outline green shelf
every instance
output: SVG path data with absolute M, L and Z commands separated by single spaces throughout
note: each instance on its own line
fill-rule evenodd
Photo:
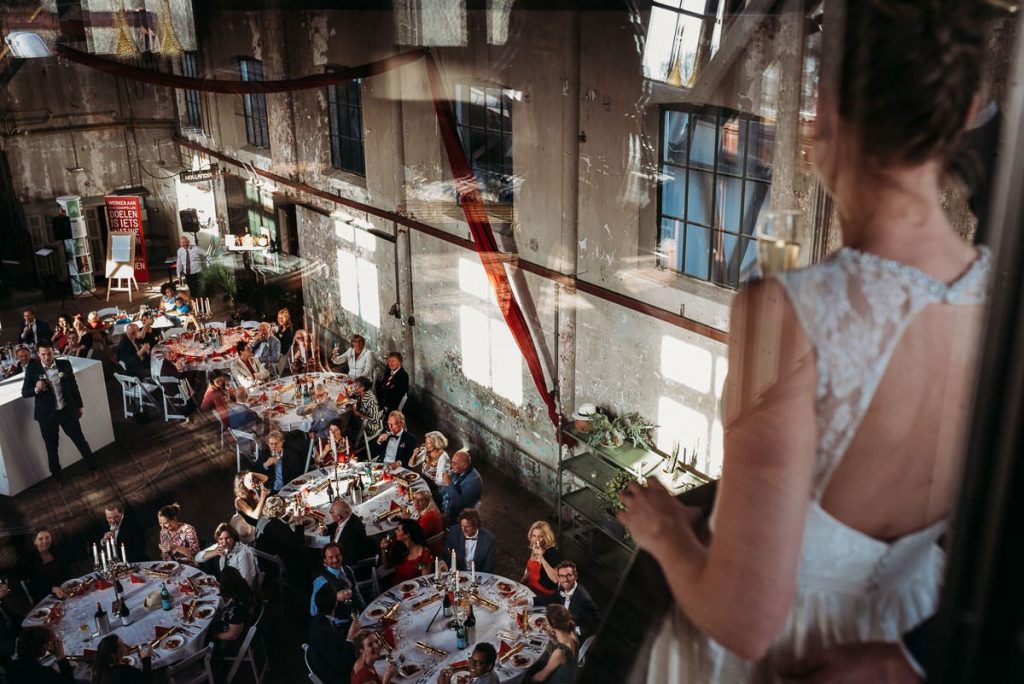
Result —
M 603 458 L 590 451 L 567 459 L 562 462 L 564 470 L 570 472 L 580 480 L 597 491 L 603 492 L 607 484 L 617 475 L 623 471 L 610 464 Z
M 628 472 L 635 477 L 645 476 L 656 468 L 664 464 L 664 456 L 658 452 L 639 448 L 630 444 L 615 448 L 589 445 L 586 441 L 586 435 L 571 428 L 565 428 L 564 433 L 572 437 L 579 442 L 581 447 L 598 454 L 619 468 Z
M 607 504 L 597 493 L 588 488 L 583 488 L 565 495 L 562 499 L 562 503 L 569 506 L 580 514 L 613 541 L 627 549 L 632 549 L 632 545 L 625 537 L 626 533 L 625 528 L 605 511 Z

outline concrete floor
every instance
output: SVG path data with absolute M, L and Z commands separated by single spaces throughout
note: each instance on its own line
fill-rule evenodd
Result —
M 230 443 L 221 448 L 217 426 L 202 418 L 189 425 L 166 423 L 154 413 L 152 422 L 141 425 L 123 419 L 119 387 L 107 368 L 106 378 L 116 441 L 96 453 L 103 476 L 99 483 L 89 480 L 81 463 L 69 469 L 62 485 L 47 479 L 15 497 L 0 497 L 0 516 L 4 523 L 9 552 L 0 556 L 0 567 L 9 566 L 11 548 L 27 544 L 33 531 L 45 527 L 53 531 L 58 547 L 77 563 L 75 571 L 87 571 L 86 547 L 105 531 L 102 508 L 116 500 L 147 526 L 147 540 L 151 555 L 156 555 L 156 509 L 175 500 L 182 505 L 183 518 L 196 526 L 201 536 L 211 536 L 215 525 L 233 514 L 232 480 L 235 473 L 235 453 Z M 498 537 L 497 573 L 519 579 L 527 557 L 526 534 L 529 525 L 540 518 L 554 522 L 554 502 L 542 500 L 485 462 L 477 464 L 484 480 L 485 505 L 482 511 L 483 524 Z M 291 596 L 284 611 L 268 624 L 267 643 L 274 645 L 270 652 L 272 665 L 267 681 L 278 682 L 305 681 L 300 645 L 305 637 L 305 610 L 309 597 Z M 599 574 L 598 568 L 587 564 L 581 550 L 566 541 L 561 552 L 581 564 L 581 579 L 601 605 L 606 601 L 616 580 Z M 26 296 L 0 310 L 0 340 L 14 338 Z M 51 322 L 62 312 L 60 300 L 33 302 L 40 318 Z M 66 301 L 63 313 L 85 312 L 108 304 L 91 298 Z M 141 300 L 137 294 L 130 305 L 125 293 L 116 293 L 109 304 L 137 308 Z M 415 416 L 409 418 L 413 433 L 422 434 L 431 427 L 417 424 Z M 142 294 L 150 301 L 157 296 L 155 285 Z

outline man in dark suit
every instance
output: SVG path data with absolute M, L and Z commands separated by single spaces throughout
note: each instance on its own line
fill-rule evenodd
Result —
M 325 584 L 313 597 L 316 613 L 311 620 L 308 637 L 307 661 L 311 670 L 324 684 L 348 684 L 357 656 L 353 641 L 355 635 L 361 628 L 358 620 L 352 620 L 346 637 L 343 638 L 329 617 L 334 614 L 337 599 L 336 592 L 329 586 Z
M 127 373 L 141 379 L 147 379 L 151 376 L 150 361 L 150 344 L 142 340 L 137 324 L 132 323 L 127 325 L 125 332 L 119 343 L 116 351 L 118 360 L 124 365 Z
M 471 508 L 461 512 L 458 517 L 458 524 L 450 527 L 446 536 L 445 545 L 445 558 L 450 558 L 451 552 L 455 552 L 458 570 L 467 571 L 471 569 L 470 562 L 475 562 L 475 570 L 482 572 L 492 572 L 494 567 L 496 552 L 496 542 L 495 535 L 488 530 L 482 528 L 479 513 Z
M 47 451 L 50 472 L 55 478 L 59 478 L 61 473 L 58 448 L 59 442 L 59 427 L 74 442 L 95 479 L 99 478 L 96 461 L 81 428 L 79 420 L 83 413 L 83 402 L 70 362 L 65 359 L 55 359 L 52 343 L 48 338 L 37 343 L 37 360 L 32 361 L 26 369 L 21 395 L 26 398 L 35 397 L 34 419 L 38 422 Z
M 23 320 L 20 324 L 19 329 L 19 341 L 24 344 L 32 344 L 39 345 L 42 341 L 51 342 L 52 331 L 49 325 L 44 321 L 36 318 L 35 310 L 30 307 L 23 310 Z
M 11 366 L 4 369 L 3 376 L 5 378 L 13 377 L 24 372 L 31 360 L 31 351 L 26 345 L 19 345 L 15 351 L 16 362 Z
M 408 467 L 410 458 L 416 447 L 416 437 L 405 430 L 405 416 L 399 411 L 393 409 L 388 416 L 387 424 L 389 428 L 378 437 L 374 446 L 374 458 L 394 467 L 399 466 Z
M 105 508 L 105 516 L 109 529 L 103 536 L 100 542 L 105 544 L 108 539 L 113 539 L 116 550 L 120 553 L 120 547 L 124 545 L 129 563 L 146 561 L 143 531 L 125 516 L 122 506 L 118 503 Z
M 274 494 L 293 479 L 302 474 L 304 465 L 304 456 L 292 449 L 285 449 L 285 437 L 279 430 L 274 430 L 269 433 L 267 440 L 267 451 L 269 455 L 262 463 L 263 472 L 268 476 L 267 486 Z
M 386 411 L 401 410 L 399 405 L 409 389 L 409 375 L 402 366 L 403 358 L 400 352 L 391 352 L 386 360 L 389 371 L 377 384 L 377 396 L 381 407 Z
M 330 514 L 332 521 L 327 527 L 327 534 L 331 542 L 339 544 L 346 563 L 352 564 L 376 555 L 376 546 L 368 539 L 363 521 L 358 516 L 353 514 L 351 506 L 341 498 L 334 501 L 330 509 Z
M 600 624 L 601 619 L 599 610 L 589 593 L 578 582 L 576 566 L 573 562 L 567 560 L 559 563 L 556 568 L 559 586 L 559 591 L 549 596 L 534 598 L 534 606 L 543 606 L 554 603 L 561 603 L 571 614 L 577 626 L 581 642 L 596 632 Z

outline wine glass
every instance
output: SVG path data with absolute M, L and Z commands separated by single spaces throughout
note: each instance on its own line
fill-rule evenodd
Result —
M 796 268 L 801 248 L 799 240 L 799 220 L 802 212 L 792 210 L 769 210 L 761 213 L 755 229 L 755 236 L 757 240 L 757 258 L 762 275 L 766 277 Z

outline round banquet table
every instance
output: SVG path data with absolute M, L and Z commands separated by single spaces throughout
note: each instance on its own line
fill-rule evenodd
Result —
M 311 404 L 302 405 L 296 395 L 298 382 L 310 383 L 311 393 L 316 384 L 325 384 L 329 397 L 334 399 L 342 415 L 349 413 L 355 400 L 348 398 L 356 381 L 347 376 L 328 372 L 313 372 L 284 377 L 249 388 L 247 405 L 266 422 L 267 418 L 279 429 L 284 432 L 295 430 L 308 431 L 311 424 L 310 416 L 299 413 L 302 408 Z
M 366 462 L 353 465 L 330 466 L 310 471 L 288 483 L 277 493 L 289 503 L 290 510 L 296 511 L 296 495 L 303 495 L 304 527 L 305 544 L 310 547 L 321 548 L 328 543 L 329 538 L 318 533 L 319 522 L 330 523 L 329 510 L 331 503 L 327 487 L 328 479 L 340 484 L 340 496 L 351 504 L 350 487 L 356 474 L 365 470 Z M 379 535 L 393 530 L 402 514 L 386 515 L 400 507 L 412 512 L 408 498 L 401 496 L 398 485 L 411 486 L 413 490 L 430 490 L 420 473 L 400 467 L 393 470 L 387 469 L 392 479 L 382 480 L 386 467 L 382 464 L 372 462 L 371 466 L 377 480 L 372 490 L 366 493 L 362 504 L 352 505 L 352 511 L 362 519 L 368 536 Z
M 250 332 L 241 328 L 229 328 L 221 331 L 221 345 L 217 347 L 212 346 L 205 341 L 202 332 L 187 332 L 164 340 L 154 348 L 153 354 L 166 357 L 169 350 L 184 359 L 186 370 L 209 373 L 218 369 L 228 369 L 236 357 L 235 346 L 239 341 L 249 341 Z
M 122 576 L 121 580 L 132 623 L 124 627 L 113 613 L 111 607 L 115 594 L 114 588 L 96 589 L 94 574 L 65 582 L 62 588 L 73 591 L 61 602 L 52 595 L 34 606 L 23 622 L 23 626 L 52 624 L 67 656 L 74 661 L 76 679 L 88 678 L 89 665 L 82 660 L 83 656 L 96 649 L 103 636 L 98 635 L 94 617 L 97 602 L 101 603 L 111 623 L 110 634 L 117 634 L 128 647 L 152 644 L 158 636 L 157 629 L 165 630 L 175 628 L 174 632 L 166 634 L 153 649 L 153 669 L 170 665 L 196 653 L 204 647 L 207 632 L 220 602 L 215 579 L 195 568 L 172 562 L 157 561 L 135 564 L 130 575 Z M 154 610 L 143 605 L 147 595 L 159 589 L 164 580 L 171 595 L 172 609 L 164 612 L 158 603 Z M 59 620 L 51 621 L 49 617 L 54 605 L 62 603 L 63 615 Z M 196 601 L 192 620 L 183 619 L 183 611 Z M 134 651 L 131 664 L 141 668 L 141 658 Z M 190 578 L 200 593 L 194 594 L 185 578 Z M 167 568 L 166 578 L 155 573 Z
M 533 592 L 522 584 L 494 574 L 476 573 L 479 597 L 489 604 L 474 601 L 473 608 L 476 621 L 475 635 L 467 639 L 467 648 L 456 650 L 456 634 L 441 613 L 441 594 L 435 588 L 432 575 L 407 582 L 388 590 L 368 605 L 359 618 L 363 626 L 381 632 L 385 641 L 395 643 L 391 656 L 396 664 L 396 677 L 391 681 L 423 684 L 435 682 L 443 669 L 453 668 L 453 684 L 462 684 L 470 680 L 467 662 L 476 643 L 488 641 L 498 650 L 499 658 L 494 670 L 503 683 L 521 682 L 526 670 L 542 655 L 549 640 L 544 630 L 546 622 L 542 612 L 527 613 L 526 630 L 520 629 L 516 615 L 522 613 L 525 608 L 512 606 L 518 600 L 533 596 Z M 470 573 L 462 572 L 460 582 L 464 587 L 470 580 Z M 377 663 L 378 670 L 382 675 L 388 665 L 382 660 Z M 397 603 L 392 621 L 382 620 Z M 432 652 L 421 645 L 438 650 Z

